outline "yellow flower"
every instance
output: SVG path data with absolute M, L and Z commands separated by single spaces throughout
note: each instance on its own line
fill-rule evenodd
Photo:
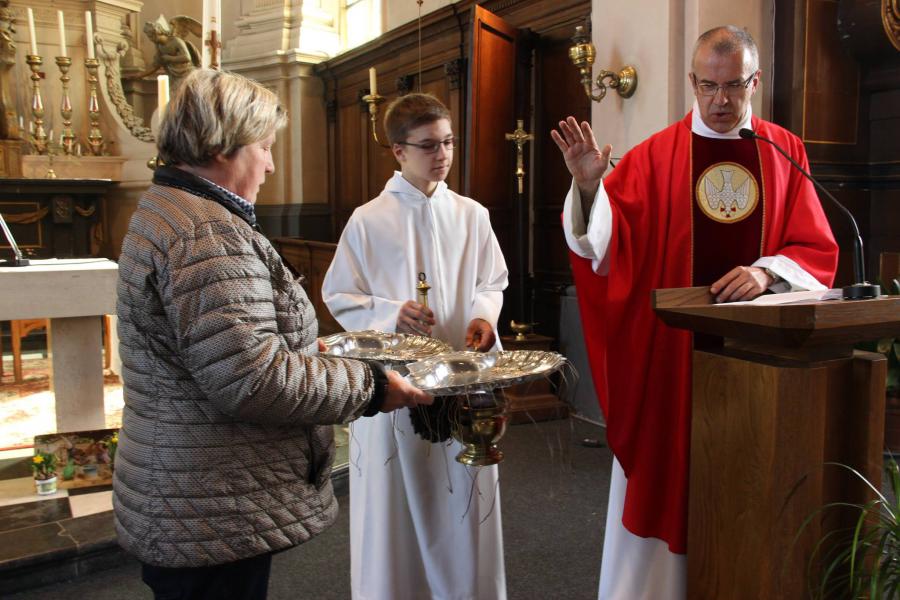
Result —
M 33 457 L 33 462 L 36 464 L 40 464 L 44 462 L 44 457 L 40 455 L 38 455 Z
M 118 437 L 117 433 L 112 436 L 111 441 L 113 443 L 118 443 Z

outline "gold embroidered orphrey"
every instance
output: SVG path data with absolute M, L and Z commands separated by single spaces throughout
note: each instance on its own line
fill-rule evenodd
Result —
M 751 215 L 757 206 L 759 198 L 759 185 L 751 173 L 741 165 L 731 162 L 721 162 L 713 165 L 706 169 L 697 181 L 695 195 L 698 205 L 705 215 L 719 223 L 736 223 Z

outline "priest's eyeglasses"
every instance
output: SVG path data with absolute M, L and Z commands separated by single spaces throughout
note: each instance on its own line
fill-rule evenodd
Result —
M 712 97 L 716 95 L 720 88 L 726 96 L 737 96 L 746 90 L 757 74 L 755 71 L 746 80 L 738 82 L 733 82 L 720 85 L 713 82 L 697 82 L 696 75 L 692 74 L 695 87 L 701 96 Z
M 422 143 L 404 142 L 397 142 L 398 144 L 403 145 L 416 147 L 422 150 L 427 154 L 433 154 L 437 152 L 440 146 L 442 146 L 448 151 L 452 150 L 456 144 L 457 138 L 455 137 L 451 137 L 440 141 L 427 141 Z

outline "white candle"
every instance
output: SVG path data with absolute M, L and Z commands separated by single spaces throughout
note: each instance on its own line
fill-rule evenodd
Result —
M 369 70 L 370 95 L 377 95 L 376 75 L 376 69 L 372 66 Z
M 90 11 L 85 11 L 86 39 L 87 59 L 95 59 L 95 54 L 92 16 Z
M 24 120 L 22 115 L 19 115 L 18 120 L 19 124 L 19 128 L 20 130 L 24 130 Z
M 157 75 L 158 87 L 158 111 L 161 119 L 169 100 L 169 79 L 168 75 Z
M 30 38 L 30 47 L 32 55 L 38 55 L 37 49 L 36 36 L 33 13 L 32 9 L 29 6 L 27 9 L 27 16 Z
M 59 35 L 60 51 L 60 56 L 66 58 L 67 54 L 65 33 L 64 22 L 64 16 L 62 10 L 57 10 L 58 24 Z
M 202 67 L 207 68 L 211 66 L 211 46 L 206 42 L 210 42 L 212 38 L 211 33 L 215 30 L 217 44 L 221 44 L 221 4 L 220 0 L 204 0 L 202 10 L 202 39 L 203 43 L 202 54 Z M 219 56 L 217 48 L 217 58 Z
M 204 0 L 202 4 L 202 13 L 201 20 L 202 28 L 201 39 L 202 47 L 201 68 L 208 68 L 211 60 L 209 46 L 207 42 L 210 38 L 211 8 L 208 0 Z

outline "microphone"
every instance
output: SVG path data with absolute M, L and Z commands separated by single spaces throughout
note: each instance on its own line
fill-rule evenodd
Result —
M 1 214 L 0 215 L 0 228 L 2 228 L 4 234 L 14 253 L 14 258 L 7 260 L 0 260 L 0 266 L 12 266 L 10 267 L 27 266 L 31 263 L 29 260 L 24 258 L 13 236 Z
M 851 226 L 854 236 L 853 244 L 854 256 L 853 264 L 854 270 L 854 284 L 842 288 L 842 295 L 844 300 L 852 300 L 876 298 L 881 295 L 880 286 L 868 283 L 865 278 L 865 270 L 863 248 L 863 243 L 856 220 L 847 208 L 840 203 L 830 192 L 815 179 L 781 147 L 773 141 L 759 135 L 747 128 L 743 128 L 738 131 L 742 139 L 756 139 L 769 143 L 783 156 L 823 194 L 832 201 L 837 208 L 845 215 Z

